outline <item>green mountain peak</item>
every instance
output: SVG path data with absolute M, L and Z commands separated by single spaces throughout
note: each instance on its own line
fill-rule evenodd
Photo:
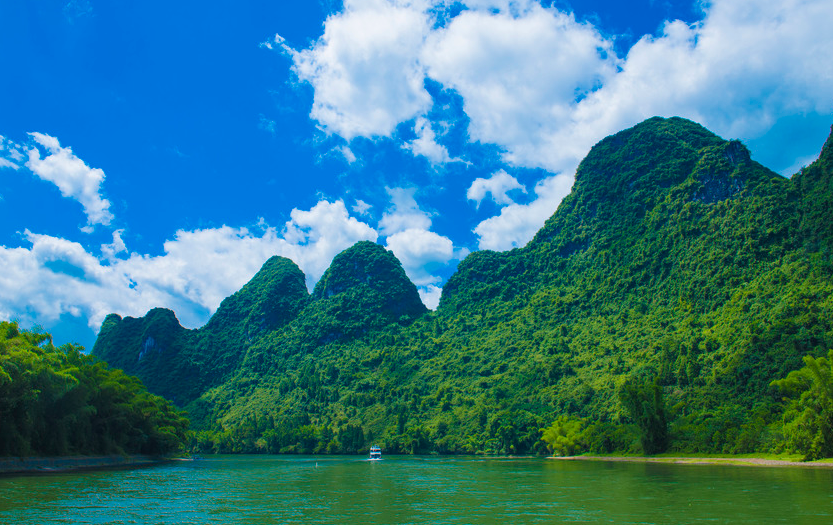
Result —
M 381 301 L 378 305 L 381 309 L 396 317 L 403 316 L 413 317 L 424 313 L 426 309 L 420 300 L 416 287 L 407 277 L 401 264 L 392 252 L 373 242 L 367 241 L 360 241 L 336 256 L 315 287 L 312 295 L 314 300 L 328 299 L 343 293 L 371 294 Z
M 283 326 L 295 318 L 308 302 L 309 296 L 305 283 L 305 276 L 296 263 L 285 257 L 274 256 L 267 260 L 253 278 L 237 292 L 222 301 L 216 312 L 211 318 L 205 328 L 227 330 L 233 326 L 248 337 L 253 337 L 256 333 L 273 330 Z

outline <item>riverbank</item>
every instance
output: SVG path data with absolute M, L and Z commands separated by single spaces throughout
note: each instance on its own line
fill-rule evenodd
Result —
M 29 474 L 40 474 L 92 470 L 143 467 L 171 461 L 173 459 L 150 456 L 130 456 L 112 455 L 109 456 L 44 457 L 24 458 L 0 458 L 0 475 Z
M 650 463 L 684 464 L 695 465 L 726 465 L 760 467 L 800 467 L 823 468 L 833 468 L 833 461 L 827 460 L 805 462 L 801 461 L 753 457 L 704 457 L 700 456 L 686 457 L 654 456 L 650 457 L 626 456 L 583 456 L 552 457 L 548 459 L 571 461 L 604 461 Z

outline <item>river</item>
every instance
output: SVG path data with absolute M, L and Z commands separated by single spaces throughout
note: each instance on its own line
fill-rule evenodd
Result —
M 55 523 L 100 524 L 171 524 L 398 523 L 476 524 L 523 523 L 833 523 L 833 471 L 827 469 L 658 464 L 535 459 L 502 459 L 442 457 L 387 457 L 377 463 L 354 457 L 241 456 L 211 456 L 201 460 L 171 463 L 145 468 L 0 478 L 0 523 L 17 525 Z

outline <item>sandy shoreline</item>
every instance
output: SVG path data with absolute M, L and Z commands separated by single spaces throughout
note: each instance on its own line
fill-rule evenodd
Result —
M 741 457 L 733 458 L 687 457 L 646 457 L 598 456 L 570 456 L 566 457 L 551 457 L 550 459 L 570 461 L 602 461 L 625 462 L 682 464 L 695 465 L 724 465 L 770 467 L 790 467 L 833 468 L 833 463 L 815 461 L 807 462 L 758 458 L 745 458 Z
M 12 458 L 0 458 L 0 476 L 20 474 L 42 474 L 104 469 L 130 468 L 147 466 L 171 461 L 171 459 L 151 456 L 128 456 L 114 455 L 112 456 L 90 456 L 56 457 Z

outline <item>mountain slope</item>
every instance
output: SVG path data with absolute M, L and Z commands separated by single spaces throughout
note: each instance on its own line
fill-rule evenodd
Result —
M 92 353 L 129 373 L 137 375 L 147 382 L 148 388 L 185 406 L 211 387 L 221 384 L 237 372 L 245 360 L 263 365 L 264 359 L 262 354 L 249 355 L 250 346 L 263 347 L 262 339 L 270 340 L 285 328 L 293 346 L 308 348 L 353 337 L 395 323 L 407 324 L 427 311 L 420 299 L 416 288 L 408 279 L 394 255 L 375 243 L 360 242 L 338 255 L 318 283 L 312 295 L 307 292 L 304 275 L 293 261 L 280 257 L 272 257 L 242 289 L 224 300 L 206 325 L 198 330 L 185 330 L 170 310 L 155 308 L 142 318 L 122 318 L 116 314 L 108 315 L 102 327 Z
M 833 128 L 831 128 L 831 134 L 823 146 L 820 156 L 816 161 L 793 176 L 792 181 L 801 196 L 801 228 L 809 249 L 817 251 L 828 249 L 833 245 L 833 188 Z
M 574 189 L 527 247 L 501 253 L 482 251 L 467 256 L 445 286 L 438 311 L 426 313 L 395 257 L 374 243 L 360 243 L 337 257 L 301 311 L 284 325 L 264 330 L 236 350 L 226 378 L 205 387 L 188 406 L 204 448 L 223 451 L 354 452 L 377 440 L 390 451 L 460 453 L 521 453 L 543 451 L 540 429 L 561 415 L 592 421 L 587 439 L 595 451 L 638 450 L 639 444 L 621 393 L 647 391 L 653 383 L 667 402 L 672 449 L 691 451 L 738 452 L 776 448 L 780 398 L 768 384 L 800 366 L 802 355 L 824 355 L 833 345 L 833 271 L 830 248 L 831 140 L 819 160 L 789 181 L 753 161 L 741 142 L 726 141 L 688 120 L 654 118 L 600 141 L 578 168 Z M 171 372 L 157 368 L 155 380 L 163 384 Z
M 105 319 L 92 352 L 112 365 L 138 376 L 145 382 L 149 390 L 164 396 L 183 406 L 197 397 L 208 388 L 224 381 L 239 367 L 251 342 L 258 337 L 282 327 L 295 318 L 309 301 L 303 274 L 293 261 L 281 257 L 272 257 L 242 289 L 223 301 L 206 326 L 196 330 L 184 330 L 172 311 L 158 308 L 152 310 L 142 318 L 121 317 L 113 313 Z

